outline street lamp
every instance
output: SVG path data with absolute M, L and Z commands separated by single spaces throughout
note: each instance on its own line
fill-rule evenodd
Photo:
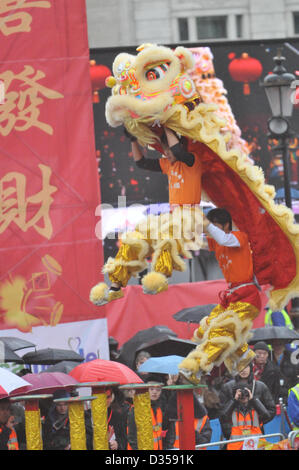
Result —
M 268 128 L 272 137 L 277 137 L 280 141 L 280 145 L 275 149 L 281 149 L 283 157 L 285 198 L 286 204 L 289 208 L 292 208 L 290 185 L 289 166 L 289 153 L 288 140 L 291 135 L 290 127 L 288 119 L 292 116 L 293 108 L 293 102 L 292 97 L 293 89 L 290 87 L 297 78 L 292 74 L 287 72 L 283 64 L 286 58 L 281 55 L 281 48 L 279 48 L 276 57 L 274 57 L 275 66 L 272 73 L 269 73 L 261 84 L 264 87 L 269 104 L 272 112 L 272 116 L 268 121 Z

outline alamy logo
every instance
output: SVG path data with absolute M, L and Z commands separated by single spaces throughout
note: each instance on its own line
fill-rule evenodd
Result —
M 296 350 L 291 353 L 291 355 L 290 359 L 292 364 L 294 365 L 298 365 L 299 363 L 299 340 L 296 340 L 292 342 L 292 346 L 296 346 L 297 348 Z

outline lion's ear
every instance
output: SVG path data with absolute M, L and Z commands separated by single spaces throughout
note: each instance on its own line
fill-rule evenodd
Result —
M 195 64 L 193 56 L 191 51 L 184 47 L 180 46 L 178 46 L 174 51 L 174 53 L 178 58 L 180 61 L 182 72 L 184 72 L 193 68 Z

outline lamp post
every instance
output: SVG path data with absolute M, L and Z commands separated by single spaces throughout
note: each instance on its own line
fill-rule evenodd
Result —
M 272 112 L 272 116 L 268 121 L 268 128 L 272 137 L 279 139 L 280 143 L 277 148 L 282 150 L 284 173 L 284 182 L 285 200 L 287 207 L 292 208 L 290 181 L 289 168 L 289 151 L 288 142 L 291 135 L 290 125 L 288 119 L 292 116 L 293 108 L 293 103 L 292 96 L 293 90 L 291 86 L 296 79 L 295 75 L 288 73 L 283 64 L 286 58 L 281 55 L 281 48 L 278 48 L 277 54 L 274 58 L 275 66 L 272 73 L 269 73 L 261 84 L 264 87 L 269 104 Z

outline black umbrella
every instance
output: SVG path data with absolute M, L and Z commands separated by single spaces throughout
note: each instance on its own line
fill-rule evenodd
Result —
M 68 361 L 80 362 L 84 361 L 84 357 L 81 356 L 72 350 L 57 349 L 51 348 L 47 348 L 25 354 L 23 357 L 25 364 L 51 365 L 52 365 L 65 360 Z
M 198 345 L 191 341 L 178 338 L 169 335 L 165 335 L 158 338 L 154 339 L 148 342 L 144 343 L 137 349 L 137 353 L 142 350 L 147 351 L 150 355 L 155 357 L 173 355 L 186 356 Z
M 193 323 L 197 323 L 199 324 L 202 319 L 203 318 L 211 313 L 214 307 L 215 308 L 217 304 L 208 304 L 206 305 L 200 305 L 183 309 L 173 315 L 173 318 L 178 321 Z
M 249 344 L 253 344 L 259 341 L 270 342 L 275 339 L 278 339 L 286 341 L 291 342 L 295 340 L 299 340 L 299 335 L 296 331 L 292 330 L 287 327 L 283 326 L 265 326 L 267 327 L 262 327 L 251 330 L 253 334 L 249 341 Z
M 19 356 L 8 346 L 3 342 L 1 343 L 0 341 L 0 363 L 6 363 L 11 362 L 19 364 L 24 364 L 24 363 L 23 359 Z
M 78 365 L 78 362 L 70 361 L 62 361 L 48 367 L 45 371 L 41 371 L 44 372 L 62 372 L 66 374 L 67 374 Z
M 129 367 L 135 370 L 135 361 L 136 351 L 139 346 L 143 343 L 151 341 L 153 339 L 158 338 L 162 336 L 168 335 L 176 337 L 176 333 L 166 326 L 159 325 L 147 329 L 141 330 L 137 333 L 125 343 L 123 345 L 121 349 L 120 354 L 117 360 L 123 363 Z
M 16 337 L 0 337 L 0 343 L 1 341 L 4 343 L 11 349 L 14 351 L 31 347 L 36 347 L 36 345 L 26 340 L 21 339 Z

